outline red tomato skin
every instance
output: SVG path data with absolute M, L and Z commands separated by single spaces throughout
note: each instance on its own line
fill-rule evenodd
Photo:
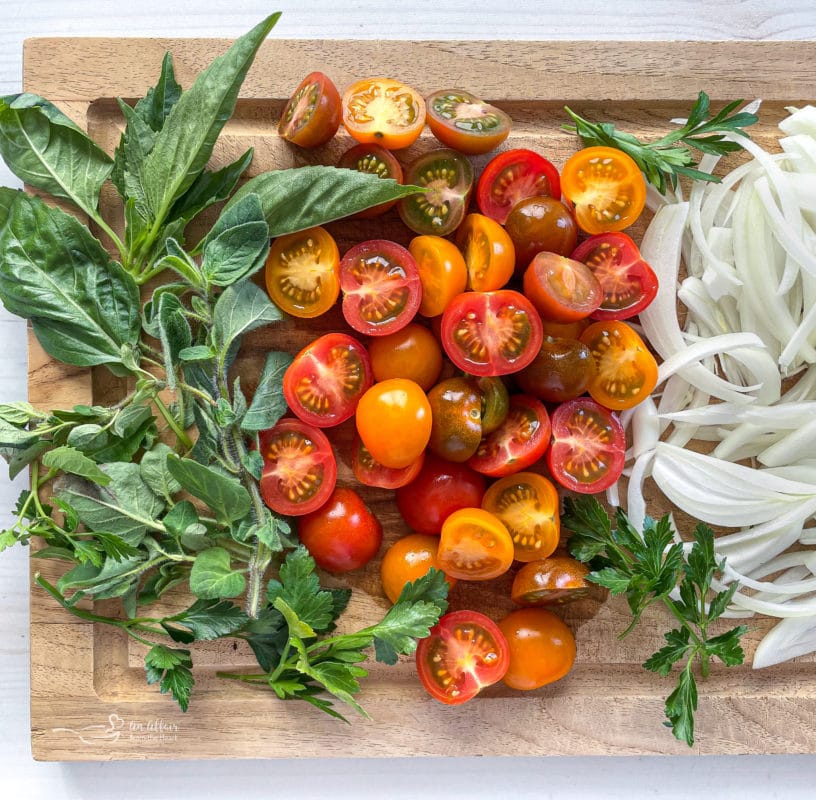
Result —
M 340 125 L 342 117 L 341 99 L 338 90 L 330 78 L 321 72 L 312 72 L 299 85 L 293 95 L 293 99 L 304 86 L 313 83 L 320 87 L 319 99 L 309 121 L 301 128 L 296 131 L 291 131 L 284 120 L 292 100 L 285 106 L 279 125 L 279 134 L 284 138 L 299 146 L 306 148 L 313 148 L 323 145 L 334 137 Z
M 424 465 L 415 479 L 395 492 L 397 505 L 401 515 L 410 528 L 419 533 L 439 536 L 444 521 L 454 512 L 463 508 L 479 507 L 486 488 L 485 478 L 464 464 L 449 462 L 427 452 Z
M 367 450 L 358 433 L 352 445 L 351 466 L 356 478 L 360 483 L 372 487 L 388 489 L 395 489 L 405 485 L 415 479 L 420 471 L 425 459 L 425 450 L 413 464 L 401 469 L 397 469 L 386 467 L 375 460 Z
M 322 507 L 299 518 L 297 525 L 300 541 L 307 548 L 319 567 L 333 573 L 345 573 L 361 568 L 374 558 L 381 545 L 383 536 L 381 523 L 365 504 L 360 495 L 352 489 L 337 487 Z

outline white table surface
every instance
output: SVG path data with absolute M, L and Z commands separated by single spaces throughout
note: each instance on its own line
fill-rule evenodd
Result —
M 0 556 L 0 798 L 112 798 L 273 798 L 401 798 L 406 797 L 533 798 L 676 798 L 716 794 L 720 798 L 792 800 L 814 796 L 816 756 L 637 758 L 498 758 L 301 760 L 60 764 L 33 762 L 29 751 L 28 602 L 27 553 L 20 549 Z M 20 90 L 22 40 L 34 36 L 97 35 L 146 36 L 237 36 L 273 9 L 285 11 L 272 37 L 296 38 L 659 39 L 816 39 L 816 2 L 812 0 L 745 0 L 725 3 L 702 0 L 556 0 L 552 2 L 492 0 L 484 11 L 472 0 L 449 0 L 443 3 L 318 0 L 271 3 L 247 0 L 0 0 L 0 96 Z M 25 324 L 0 309 L 0 403 L 25 397 L 26 390 Z M 0 476 L 0 523 L 5 525 L 24 478 L 11 482 Z M 0 185 L 20 185 L 0 161 Z

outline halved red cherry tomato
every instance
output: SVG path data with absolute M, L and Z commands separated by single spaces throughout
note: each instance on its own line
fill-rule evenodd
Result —
M 500 479 L 488 488 L 482 502 L 482 507 L 496 516 L 504 523 L 513 540 L 514 546 L 514 559 L 527 562 L 547 557 L 557 548 L 560 531 L 559 497 L 555 486 L 543 476 L 530 472 L 519 472 Z
M 462 254 L 453 243 L 439 236 L 433 235 L 423 235 L 413 238 L 409 245 L 409 250 L 416 262 L 422 287 L 422 299 L 418 312 L 425 317 L 433 317 L 442 314 L 450 301 L 465 290 L 467 282 L 467 268 Z
M 358 493 L 351 489 L 338 487 L 333 492 L 325 504 L 318 509 L 299 518 L 297 524 L 298 538 L 312 556 L 319 567 L 334 573 L 344 573 L 364 567 L 377 553 L 382 543 L 383 534 L 380 522 L 367 506 Z
M 602 297 L 601 285 L 588 267 L 581 262 L 570 259 L 554 253 L 543 252 L 537 254 L 530 263 L 524 274 L 524 292 L 536 308 L 543 318 L 558 322 L 570 322 L 589 316 L 600 304 Z
M 428 573 L 431 568 L 439 569 L 437 554 L 439 545 L 439 537 L 413 533 L 399 539 L 386 550 L 381 562 L 381 578 L 384 592 L 391 602 L 395 603 L 406 584 L 414 582 Z M 448 584 L 452 587 L 456 582 L 455 578 L 447 577 Z
M 494 515 L 480 508 L 464 508 L 453 513 L 445 521 L 442 527 L 437 558 L 441 569 L 455 578 L 466 580 L 488 580 L 503 574 L 510 568 L 514 557 L 513 541 L 505 525 Z
M 574 339 L 567 339 L 545 336 L 541 349 L 532 363 L 514 376 L 519 388 L 526 393 L 545 401 L 558 403 L 573 399 L 585 393 L 596 368 L 590 349 L 582 343 Z
M 501 377 L 481 376 L 471 378 L 471 382 L 475 385 L 481 395 L 481 423 L 483 436 L 491 433 L 503 423 L 509 412 L 509 393 Z
M 313 72 L 303 80 L 285 106 L 278 127 L 279 134 L 288 141 L 305 148 L 315 147 L 327 143 L 335 134 L 341 122 L 341 98 L 333 82 L 322 72 Z
M 498 376 L 517 371 L 531 363 L 540 348 L 543 338 L 540 318 L 530 301 L 519 293 L 512 290 L 500 290 L 492 292 L 471 292 L 460 295 L 450 302 L 442 317 L 441 330 L 442 342 L 446 353 L 455 366 L 470 374 L 482 376 Z
M 595 146 L 582 149 L 570 157 L 564 165 L 561 176 L 563 194 L 574 204 L 576 220 L 583 231 L 592 234 L 622 230 L 636 221 L 645 206 L 646 184 L 638 166 L 627 154 L 614 148 Z
M 363 173 L 374 174 L 381 178 L 391 178 L 402 184 L 403 176 L 402 167 L 393 154 L 384 148 L 376 144 L 364 144 L 360 143 L 352 147 L 343 154 L 338 162 L 338 167 L 356 170 Z M 395 205 L 397 201 L 393 200 L 367 209 L 356 214 L 355 218 L 371 218 L 383 214 Z
M 512 240 L 506 230 L 495 221 L 481 214 L 472 213 L 467 215 L 457 231 L 456 244 L 463 253 L 467 269 L 467 288 L 476 291 L 492 291 L 503 288 L 513 276 L 515 265 L 515 250 Z
M 494 149 L 506 139 L 509 134 L 512 124 L 510 117 L 503 111 L 483 101 L 466 91 L 445 90 L 436 92 L 426 98 L 427 122 L 433 134 L 446 146 L 470 155 L 486 153 Z
M 562 556 L 553 556 L 525 564 L 515 576 L 511 591 L 512 601 L 523 606 L 531 606 L 565 604 L 589 595 L 590 585 L 586 579 L 590 571 L 585 565 L 573 558 Z
M 415 479 L 395 492 L 398 509 L 408 526 L 415 531 L 438 536 L 446 518 L 459 509 L 480 506 L 485 490 L 485 478 L 466 465 L 450 462 L 428 453 L 422 468 Z
M 464 462 L 474 454 L 481 440 L 482 434 L 481 416 L 482 412 L 482 397 L 474 382 L 466 378 L 454 377 L 442 381 L 432 388 L 428 395 L 432 413 L 432 428 L 428 448 L 437 455 L 454 462 Z
M 339 293 L 339 253 L 337 245 L 332 236 L 322 227 L 315 227 L 303 231 L 279 237 L 273 242 L 265 267 L 265 282 L 268 294 L 274 303 L 285 312 L 299 318 L 313 318 L 326 312 L 334 305 Z
M 657 276 L 648 264 L 641 258 L 638 246 L 628 235 L 620 232 L 612 232 L 593 235 L 580 244 L 571 255 L 572 259 L 586 263 L 600 283 L 603 293 L 601 305 L 591 315 L 593 319 L 603 320 L 614 319 L 627 319 L 638 314 L 650 304 L 656 295 L 658 288 Z
M 415 381 L 426 392 L 437 382 L 443 365 L 442 350 L 436 338 L 428 329 L 417 323 L 411 323 L 394 333 L 371 339 L 368 348 L 375 380 L 382 381 L 391 378 L 403 378 Z
M 339 424 L 353 416 L 360 398 L 372 383 L 371 363 L 363 345 L 352 337 L 341 333 L 330 333 L 317 338 L 298 353 L 284 374 L 283 387 L 284 396 L 289 407 L 295 415 L 305 422 L 320 427 L 330 427 Z
M 342 98 L 343 124 L 350 135 L 360 143 L 376 143 L 390 150 L 402 149 L 413 143 L 419 136 L 424 126 L 426 115 L 424 99 L 416 90 L 396 80 L 384 78 L 369 78 L 354 83 L 345 91 Z
M 259 451 L 265 461 L 259 486 L 262 498 L 268 507 L 277 513 L 293 516 L 303 515 L 315 510 L 326 502 L 334 489 L 337 471 L 336 462 L 330 443 L 322 431 L 297 419 L 286 418 L 280 421 L 272 428 L 261 432 L 259 438 Z
M 343 257 L 340 263 L 340 287 L 343 292 L 342 311 L 347 322 L 353 329 L 370 336 L 380 336 L 392 333 L 406 326 L 416 314 L 421 302 L 421 285 L 415 260 L 407 249 L 393 242 L 384 240 L 369 240 L 352 247 Z
M 617 481 L 623 470 L 625 458 L 625 434 L 616 414 L 589 398 L 583 397 L 560 404 L 552 414 L 552 442 L 546 458 L 551 475 L 563 487 L 576 492 L 588 494 L 604 491 Z
M 464 155 L 449 149 L 439 149 L 429 151 L 418 157 L 406 167 L 404 176 L 405 184 L 425 188 L 424 193 L 412 195 L 401 199 L 398 204 L 399 214 L 404 224 L 417 233 L 444 236 L 453 232 L 464 219 L 474 179 L 473 166 Z
M 488 163 L 479 180 L 477 190 L 477 203 L 482 213 L 500 223 L 504 224 L 512 208 L 521 200 L 535 196 L 548 196 L 560 201 L 561 193 L 558 171 L 552 163 L 542 156 L 530 150 L 524 149 L 512 149 L 499 154 Z
M 403 486 L 414 480 L 421 470 L 425 457 L 424 452 L 412 463 L 403 469 L 395 469 L 386 467 L 375 460 L 366 448 L 358 434 L 354 440 L 352 447 L 351 466 L 355 476 L 360 483 L 368 486 L 387 489 L 395 489 Z
M 611 320 L 593 323 L 585 330 L 580 340 L 589 347 L 597 367 L 588 385 L 589 394 L 602 405 L 613 410 L 622 410 L 634 407 L 649 395 L 657 383 L 658 367 L 656 360 L 635 330 L 623 321 Z
M 511 210 L 504 224 L 507 232 L 513 242 L 515 255 L 515 271 L 521 274 L 537 253 L 545 251 L 562 255 L 569 255 L 573 250 L 577 241 L 578 229 L 571 212 L 563 202 L 554 198 L 536 196 L 519 201 Z
M 422 685 L 433 698 L 447 705 L 462 704 L 473 698 L 484 688 L 498 682 L 506 673 L 509 663 L 507 642 L 497 625 L 490 619 L 477 611 L 461 610 L 443 615 L 431 630 L 429 636 L 419 641 L 416 656 L 417 670 Z
M 475 454 L 467 463 L 478 472 L 494 477 L 501 477 L 518 472 L 530 466 L 544 455 L 549 444 L 551 429 L 550 418 L 544 405 L 538 399 L 525 395 L 515 395 L 510 398 L 510 407 L 506 419 L 497 429 L 482 440 Z

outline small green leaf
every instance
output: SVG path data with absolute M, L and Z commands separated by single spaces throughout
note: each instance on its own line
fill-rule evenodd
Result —
M 623 573 L 617 569 L 612 567 L 607 567 L 598 571 L 592 572 L 588 575 L 588 579 L 594 583 L 608 588 L 613 595 L 621 594 L 625 592 L 630 588 L 631 576 Z
M 186 491 L 209 505 L 219 522 L 226 524 L 242 519 L 250 510 L 251 502 L 249 494 L 237 479 L 228 477 L 213 469 L 189 459 L 182 459 L 171 453 L 167 458 L 167 466 L 170 473 Z
M 0 404 L 0 420 L 15 426 L 23 426 L 36 419 L 40 419 L 44 416 L 39 412 L 29 403 L 25 401 L 15 401 L 15 402 Z
M 173 478 L 167 466 L 167 457 L 174 452 L 168 445 L 159 442 L 149 451 L 144 454 L 140 463 L 140 473 L 142 478 L 152 491 L 168 500 L 181 491 L 181 484 Z
M 182 626 L 188 628 L 196 640 L 211 640 L 230 635 L 243 627 L 249 620 L 248 616 L 235 605 L 227 601 L 213 598 L 207 600 L 199 599 L 185 611 L 164 620 L 165 625 L 172 623 L 172 627 Z
M 410 603 L 397 601 L 389 610 L 381 622 L 374 626 L 373 630 L 376 660 L 389 664 L 396 664 L 398 654 L 412 654 L 416 649 L 418 639 L 427 637 L 431 628 L 439 621 L 440 607 L 434 603 L 422 601 Z
M 329 592 L 320 590 L 319 580 L 315 572 L 315 561 L 304 547 L 300 547 L 288 554 L 280 569 L 280 581 L 270 579 L 267 590 L 267 599 L 270 604 L 275 604 L 276 599 L 282 598 L 297 616 L 314 631 L 323 632 L 333 621 L 333 597 Z
M 203 345 L 195 345 L 189 347 L 183 348 L 178 355 L 180 361 L 191 362 L 197 362 L 210 360 L 215 357 L 215 353 L 211 347 Z
M 242 430 L 249 432 L 261 431 L 273 427 L 287 411 L 287 404 L 282 390 L 283 382 L 283 376 L 286 370 L 293 360 L 292 356 L 285 352 L 273 351 L 267 355 L 257 388 L 241 425 Z
M 705 643 L 705 647 L 708 654 L 717 657 L 728 666 L 735 666 L 744 663 L 745 654 L 741 644 L 741 638 L 748 630 L 747 626 L 741 625 L 717 636 L 708 639 Z
M 101 486 L 107 486 L 111 481 L 110 476 L 103 472 L 95 462 L 76 449 L 69 446 L 62 446 L 47 452 L 43 457 L 42 461 L 44 466 L 82 477 Z
M 671 630 L 663 635 L 668 644 L 651 656 L 643 663 L 643 667 L 649 671 L 656 672 L 663 676 L 667 676 L 670 672 L 673 665 L 689 653 L 691 648 L 689 631 L 685 628 Z
M 680 674 L 677 687 L 669 696 L 666 701 L 665 708 L 666 715 L 673 733 L 677 739 L 685 742 L 691 747 L 694 743 L 694 717 L 698 704 L 698 695 L 696 682 L 689 668 L 685 668 Z
M 317 634 L 311 626 L 306 622 L 300 620 L 297 614 L 280 594 L 274 598 L 272 605 L 276 609 L 282 614 L 289 628 L 290 638 L 302 640 L 315 638 Z
M 246 584 L 244 575 L 240 572 L 232 569 L 229 552 L 222 547 L 212 547 L 197 554 L 190 573 L 190 590 L 198 597 L 202 599 L 216 599 L 236 597 L 244 591 Z
M 187 711 L 194 680 L 191 669 L 192 663 L 189 650 L 175 649 L 157 644 L 145 655 L 145 667 L 148 684 L 160 683 L 161 694 L 169 692 L 179 705 L 182 711 Z
M 181 97 L 182 90 L 175 78 L 172 56 L 168 51 L 164 56 L 159 79 L 156 86 L 148 89 L 144 97 L 138 101 L 134 107 L 134 111 L 155 131 L 160 131 L 172 109 Z

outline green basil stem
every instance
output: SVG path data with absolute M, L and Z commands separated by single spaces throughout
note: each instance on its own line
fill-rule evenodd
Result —
M 118 236 L 108 224 L 104 220 L 98 213 L 93 216 L 94 222 L 110 239 L 116 247 L 119 253 L 120 259 L 127 270 L 128 250 Z
M 193 446 L 193 441 L 183 429 L 170 411 L 158 395 L 155 395 L 153 399 L 157 408 L 164 418 L 170 428 L 174 433 L 183 447 L 188 449 Z

